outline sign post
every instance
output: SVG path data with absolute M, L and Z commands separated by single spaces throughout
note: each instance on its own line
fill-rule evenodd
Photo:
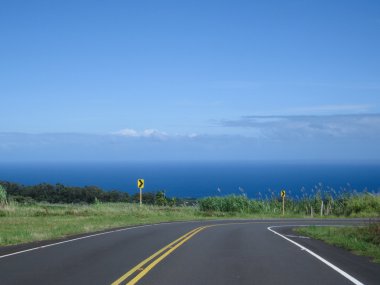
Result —
M 140 203 L 140 207 L 142 204 L 142 190 L 144 187 L 144 179 L 138 179 L 137 181 L 137 185 L 140 191 L 140 197 L 139 195 L 140 199 L 139 198 L 140 202 L 139 200 Z
M 284 190 L 281 191 L 282 203 L 283 208 L 282 206 L 283 210 L 282 208 L 283 212 L 282 210 L 283 213 L 283 217 L 285 214 L 285 201 L 286 191 Z

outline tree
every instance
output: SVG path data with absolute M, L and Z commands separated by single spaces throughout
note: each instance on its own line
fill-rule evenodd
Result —
M 167 202 L 164 191 L 160 191 L 156 193 L 155 202 L 155 204 L 159 206 L 163 206 L 167 205 Z

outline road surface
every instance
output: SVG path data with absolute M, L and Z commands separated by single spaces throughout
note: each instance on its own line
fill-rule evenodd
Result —
M 42 247 L 36 248 L 36 244 L 12 247 L 0 248 L 0 284 L 40 284 L 168 284 L 293 284 L 380 284 L 380 265 L 370 262 L 368 258 L 357 256 L 319 241 L 298 236 L 290 230 L 298 225 L 326 225 L 359 224 L 364 220 L 277 220 L 228 220 L 220 221 L 167 223 L 134 227 L 66 240 L 58 243 L 49 242 Z

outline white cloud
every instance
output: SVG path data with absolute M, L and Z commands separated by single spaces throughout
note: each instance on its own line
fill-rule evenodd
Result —
M 131 129 L 123 129 L 119 131 L 114 133 L 115 135 L 119 135 L 127 137 L 139 137 L 139 133 L 135 130 Z
M 320 118 L 312 117 L 273 117 L 273 120 L 246 117 L 236 121 L 224 122 L 234 129 L 235 134 L 177 134 L 171 135 L 155 130 L 138 131 L 130 129 L 107 135 L 54 133 L 36 134 L 10 133 L 0 133 L 0 155 L 1 161 L 116 161 L 193 160 L 274 159 L 330 159 L 380 159 L 378 148 L 380 141 L 380 115 Z M 164 134 L 166 139 L 156 139 Z M 243 121 L 244 128 L 240 127 Z
M 186 136 L 191 139 L 196 138 L 199 136 L 199 135 L 195 133 L 192 133 Z
M 165 132 L 157 130 L 158 129 L 146 129 L 142 131 L 137 131 L 133 129 L 126 128 L 116 132 L 112 133 L 112 135 L 123 136 L 121 137 L 132 138 L 152 138 L 164 140 L 171 139 L 193 139 L 198 138 L 201 136 L 200 135 L 196 133 L 182 134 L 169 134 Z
M 134 138 L 152 138 L 165 139 L 169 137 L 169 136 L 166 132 L 162 132 L 158 130 L 154 129 L 148 129 L 141 131 L 137 131 L 133 129 L 131 129 L 125 128 L 127 129 L 123 129 L 112 134 L 125 137 Z

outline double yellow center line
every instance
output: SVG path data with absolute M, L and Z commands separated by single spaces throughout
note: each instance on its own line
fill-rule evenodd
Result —
M 164 259 L 179 247 L 198 233 L 207 228 L 213 225 L 207 225 L 209 226 L 204 226 L 196 228 L 182 236 L 176 240 L 167 245 L 155 253 L 138 264 L 133 268 L 118 279 L 111 284 L 113 285 L 118 285 L 122 283 L 124 284 L 131 285 L 135 284 L 160 262 Z
M 244 222 L 234 222 L 215 224 L 208 225 L 199 227 L 194 229 L 172 242 L 161 249 L 138 264 L 110 285 L 117 285 L 122 284 L 131 285 L 135 284 L 149 272 L 153 268 L 164 259 L 187 241 L 200 232 L 205 229 L 210 227 L 232 225 L 246 224 L 261 223 L 268 223 L 263 221 L 248 221 Z M 281 221 L 276 223 L 282 223 Z

